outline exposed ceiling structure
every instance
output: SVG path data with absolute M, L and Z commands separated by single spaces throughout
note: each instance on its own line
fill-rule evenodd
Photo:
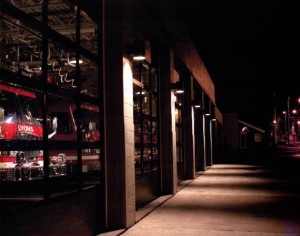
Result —
M 42 37 L 41 33 L 29 27 L 18 20 L 0 12 L 0 31 L 1 59 L 0 63 L 1 67 L 13 72 L 18 72 L 27 77 L 41 77 L 42 55 Z M 60 41 L 49 37 L 48 52 L 48 65 L 49 75 L 52 81 L 63 88 L 75 88 L 76 62 L 74 62 L 76 52 L 71 48 L 66 48 L 60 44 Z M 48 8 L 48 23 L 53 31 L 67 38 L 71 43 L 75 43 L 76 37 L 76 9 L 66 1 L 62 0 L 50 0 Z M 80 41 L 82 47 L 97 55 L 97 44 L 96 25 L 85 13 L 81 11 L 80 20 Z M 97 77 L 97 68 L 96 63 L 82 55 L 79 60 L 81 73 L 83 78 L 83 85 L 82 92 L 94 96 L 98 93 L 93 83 Z M 31 17 L 40 22 L 42 21 L 42 1 L 38 0 L 10 0 L 11 4 L 27 14 L 26 20 L 29 22 Z

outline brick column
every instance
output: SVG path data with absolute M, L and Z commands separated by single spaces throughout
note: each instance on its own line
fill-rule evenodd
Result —
M 104 81 L 103 86 L 104 108 L 103 106 L 104 116 L 104 134 L 102 134 L 104 142 L 104 164 L 102 162 L 104 174 L 105 197 L 106 227 L 110 230 L 124 228 L 134 224 L 135 218 L 135 195 L 134 154 L 133 125 L 132 76 L 125 74 L 130 73 L 130 69 L 123 59 L 122 10 L 122 0 L 116 0 L 114 1 L 105 1 L 104 10 L 103 57 L 103 75 Z
M 174 75 L 174 58 L 173 51 L 168 48 L 166 50 L 165 46 L 164 48 L 160 48 L 158 63 L 159 67 L 159 100 L 160 134 L 160 149 L 161 171 L 161 184 L 162 182 L 161 190 L 162 194 L 172 194 L 176 193 L 177 185 L 177 178 L 176 155 L 176 143 L 174 144 L 173 138 L 173 134 L 175 134 L 175 127 L 172 127 L 172 108 L 171 104 L 175 102 L 171 98 L 171 82 Z M 175 113 L 175 107 L 173 112 Z M 174 120 L 175 114 L 173 114 Z M 176 142 L 176 136 L 174 141 Z
M 185 165 L 185 178 L 188 179 L 194 179 L 195 175 L 195 159 L 193 149 L 194 151 L 193 132 L 192 118 L 192 114 L 191 89 L 191 79 L 190 77 L 187 73 L 184 79 L 184 99 L 183 120 L 183 134 L 184 140 L 183 138 Z

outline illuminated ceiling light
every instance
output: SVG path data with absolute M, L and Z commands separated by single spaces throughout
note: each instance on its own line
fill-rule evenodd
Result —
M 141 61 L 145 59 L 145 56 L 139 55 L 135 56 L 132 58 L 137 61 Z
M 184 92 L 184 90 L 180 89 L 179 89 L 174 92 L 177 94 L 183 94 Z
M 141 94 L 144 95 L 146 93 L 143 91 L 141 92 L 137 92 L 134 94 L 139 95 Z
M 197 100 L 192 100 L 191 103 L 194 108 L 198 109 L 202 108 L 201 104 L 202 103 Z
M 172 82 L 171 87 L 175 94 L 182 94 L 184 93 L 183 84 L 184 83 L 177 81 L 179 82 L 173 83 Z
M 76 64 L 76 58 L 72 58 L 69 62 L 70 65 L 75 66 Z M 83 60 L 81 59 L 79 59 L 79 64 L 82 64 L 83 62 Z
M 135 41 L 131 46 L 131 51 L 133 58 L 133 60 L 140 61 L 145 59 L 145 55 L 146 51 L 145 49 L 145 45 L 144 41 Z

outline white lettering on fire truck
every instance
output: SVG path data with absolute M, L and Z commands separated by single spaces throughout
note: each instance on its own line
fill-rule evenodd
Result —
M 33 127 L 32 126 L 22 125 L 18 125 L 18 131 L 21 132 L 33 133 Z

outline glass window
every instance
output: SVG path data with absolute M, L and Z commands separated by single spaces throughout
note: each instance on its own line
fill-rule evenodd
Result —
M 48 7 L 48 13 L 49 11 L 48 17 L 49 25 L 51 28 L 67 38 L 73 41 L 77 40 L 76 39 L 76 10 L 75 6 L 72 5 L 67 3 L 67 1 L 61 0 L 49 0 Z
M 132 68 L 133 78 L 138 81 L 141 82 L 141 72 L 140 74 L 141 63 L 139 62 L 134 61 L 132 64 Z
M 150 108 L 151 104 L 150 95 L 148 91 L 146 90 L 142 90 L 142 101 L 143 113 L 149 115 L 150 115 Z
M 140 147 L 136 147 L 135 150 L 134 157 L 135 155 L 135 173 L 137 174 L 141 174 L 142 167 L 141 166 L 142 161 L 141 160 L 141 149 Z
M 157 115 L 157 98 L 156 97 L 152 95 L 151 98 L 151 106 L 152 116 L 156 117 Z
M 0 181 L 7 181 L 4 187 L 0 182 L 0 197 L 20 198 L 33 197 L 41 200 L 48 197 L 46 190 L 51 197 L 81 189 L 80 182 L 84 186 L 99 184 L 100 180 L 100 120 L 98 101 L 100 96 L 98 87 L 99 79 L 98 71 L 97 26 L 85 12 L 80 11 L 80 37 L 76 37 L 77 7 L 71 1 L 59 0 L 48 0 L 48 12 L 42 12 L 42 4 L 46 1 L 36 0 L 8 0 L 3 3 L 8 7 L 1 8 L 0 17 L 0 68 L 1 72 L 0 85 Z M 15 189 L 10 181 L 25 181 L 26 188 Z M 45 88 L 42 80 L 44 71 L 47 72 L 47 83 Z M 42 17 L 48 15 L 48 25 L 44 25 Z M 47 35 L 43 35 L 38 29 L 47 29 Z M 41 65 L 45 55 L 47 55 L 47 64 Z M 19 11 L 23 11 L 18 14 L 11 15 L 12 10 Z M 50 179 L 45 187 L 45 177 L 49 175 Z M 43 133 L 48 134 L 48 138 L 43 141 Z M 48 39 L 47 44 L 43 44 L 42 38 Z
M 42 2 L 44 1 L 38 0 L 32 0 L 28 1 L 20 0 L 5 0 L 9 3 L 16 7 L 20 10 L 26 13 L 31 16 L 40 21 L 42 21 Z
M 27 27 L 18 20 L 12 17 L 5 15 L 0 12 L 0 30 L 1 34 L 0 43 L 1 41 L 0 60 L 1 62 L 0 67 L 7 72 L 11 72 L 17 74 L 19 80 L 24 79 L 28 83 L 32 78 L 36 84 L 41 78 L 41 70 L 42 50 L 41 43 L 42 35 L 38 32 L 29 27 Z M 3 76 L 3 71 L 1 79 L 8 80 L 11 78 L 16 80 L 16 76 L 7 73 L 6 72 L 7 76 Z
M 182 113 L 183 106 L 184 94 L 176 93 L 175 112 L 176 132 L 176 151 L 177 165 L 178 183 L 180 183 L 184 178 L 184 165 L 183 146 L 183 128 L 182 124 L 183 120 Z
M 98 67 L 97 63 L 92 61 L 87 58 L 82 56 L 81 58 L 80 56 L 80 71 L 81 75 L 80 78 L 82 83 L 81 86 L 82 87 L 80 92 L 85 95 L 97 98 L 99 97 L 99 87 L 98 83 L 99 83 Z
M 96 106 L 89 104 L 83 103 L 85 104 L 81 104 L 81 114 L 79 117 L 79 113 L 77 109 L 74 110 L 74 116 L 75 120 L 79 119 L 79 126 L 81 130 L 82 137 L 82 141 L 86 141 L 90 142 L 95 141 L 99 141 L 100 135 L 100 125 L 99 108 Z
M 158 142 L 157 132 L 158 132 L 157 126 L 157 122 L 152 122 L 152 128 L 151 126 L 152 134 L 152 142 L 153 144 L 157 144 Z
M 141 101 L 141 88 L 135 85 L 133 85 L 133 99 L 134 107 L 134 111 L 139 112 L 141 108 L 140 99 Z
M 141 137 L 142 137 L 140 125 L 140 118 L 139 114 L 135 114 L 134 119 L 134 125 L 135 135 L 134 133 L 135 144 L 140 144 L 142 142 Z
M 151 149 L 149 147 L 145 147 L 144 149 L 143 156 L 143 170 L 146 171 L 151 171 L 153 166 L 152 161 Z
M 33 139 L 41 139 L 42 135 L 40 119 L 40 114 L 38 108 L 37 97 L 35 93 L 20 89 L 8 85 L 0 84 L 0 108 L 2 112 L 2 116 L 1 121 L 3 122 L 2 126 L 17 124 L 21 124 L 17 127 L 21 131 L 22 129 L 27 130 L 27 135 L 23 134 L 21 138 L 30 137 Z M 11 137 L 14 138 L 18 138 L 18 136 L 12 134 Z M 2 133 L 7 134 L 10 132 L 8 131 Z M 35 128 L 37 132 L 33 132 Z M 39 129 L 37 128 L 34 127 L 39 127 Z
M 76 121 L 74 115 L 75 105 L 75 101 L 62 97 L 52 94 L 48 97 L 48 112 L 47 116 L 48 130 L 49 135 L 48 137 L 50 142 L 53 141 L 77 141 Z
M 144 85 L 145 87 L 150 88 L 150 81 L 149 66 L 145 64 L 143 64 L 141 68 L 141 81 Z
M 177 106 L 175 110 L 175 118 L 176 124 L 181 124 L 182 120 L 181 115 L 181 109 Z
M 54 121 L 56 120 L 57 127 L 56 128 L 56 134 L 72 134 L 73 130 L 72 125 L 72 120 L 69 113 L 67 112 L 50 112 L 48 116 L 49 121 Z M 49 128 L 51 128 L 51 131 L 54 131 L 54 126 L 52 122 L 49 122 Z
M 148 64 L 141 62 L 133 62 L 133 75 L 135 79 L 141 82 L 140 84 L 137 83 L 133 85 L 134 114 L 135 142 L 135 153 L 136 174 L 144 173 L 146 171 L 156 170 L 158 166 L 157 127 L 157 100 L 156 93 L 152 89 L 152 84 L 156 84 L 156 82 L 152 83 L 151 81 L 152 77 L 156 79 L 155 73 L 154 75 L 155 70 L 150 68 Z M 150 77 L 150 70 L 152 74 Z
M 152 68 L 151 71 L 151 75 L 150 73 L 151 79 L 151 89 L 152 91 L 157 92 L 157 75 L 155 69 Z

